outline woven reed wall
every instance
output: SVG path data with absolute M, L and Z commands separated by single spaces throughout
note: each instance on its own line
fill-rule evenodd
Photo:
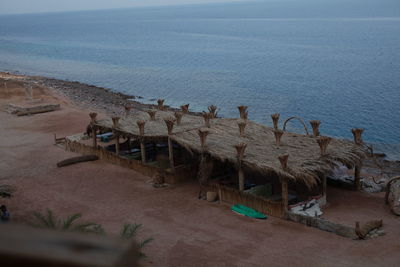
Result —
M 259 212 L 275 217 L 282 218 L 284 213 L 283 212 L 283 208 L 281 202 L 277 202 L 268 200 L 258 196 L 244 192 L 242 192 L 236 189 L 224 186 L 218 184 L 214 184 L 210 186 L 219 194 L 220 201 L 225 202 L 232 204 L 241 204 L 249 207 Z

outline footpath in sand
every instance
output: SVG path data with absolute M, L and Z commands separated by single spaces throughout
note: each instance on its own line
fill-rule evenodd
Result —
M 8 206 L 14 221 L 23 223 L 29 220 L 33 211 L 44 211 L 49 208 L 62 217 L 75 213 L 83 213 L 83 218 L 103 225 L 109 234 L 117 234 L 124 222 L 138 222 L 144 225 L 141 237 L 145 238 L 151 236 L 156 239 L 144 249 L 149 258 L 144 261 L 144 265 L 153 266 L 399 266 L 400 258 L 400 219 L 392 215 L 384 205 L 382 194 L 370 194 L 333 189 L 328 190 L 328 201 L 331 205 L 326 214 L 328 218 L 339 220 L 350 225 L 356 220 L 367 220 L 373 218 L 383 218 L 386 236 L 364 241 L 352 240 L 298 224 L 270 217 L 266 220 L 255 220 L 232 213 L 228 206 L 197 200 L 197 183 L 187 183 L 156 189 L 147 182 L 151 179 L 134 171 L 100 161 L 83 163 L 61 168 L 56 167 L 56 163 L 77 154 L 67 152 L 54 145 L 54 132 L 60 137 L 84 131 L 89 120 L 88 111 L 73 105 L 68 99 L 45 87 L 35 89 L 34 96 L 60 103 L 62 109 L 52 112 L 19 117 L 4 112 L 5 106 L 10 102 L 23 101 L 25 97 L 24 90 L 19 83 L 8 82 L 8 92 L 0 85 L 0 183 L 16 186 L 15 197 L 0 201 Z

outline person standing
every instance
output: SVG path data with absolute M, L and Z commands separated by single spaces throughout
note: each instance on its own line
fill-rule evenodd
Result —
M 2 222 L 8 222 L 10 219 L 10 214 L 7 209 L 5 205 L 1 205 L 0 208 L 0 218 Z

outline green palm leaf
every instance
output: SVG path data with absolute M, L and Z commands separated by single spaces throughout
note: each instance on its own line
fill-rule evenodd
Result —
M 141 249 L 146 245 L 155 239 L 151 237 L 149 238 L 148 238 L 142 241 L 138 244 L 140 249 Z
M 57 227 L 57 221 L 54 216 L 53 212 L 49 209 L 47 209 L 47 213 L 46 215 L 42 215 L 44 214 L 38 212 L 34 212 L 33 214 L 36 218 L 38 220 L 38 224 L 36 224 L 36 226 L 54 229 L 58 228 Z
M 68 218 L 63 221 L 63 225 L 62 229 L 65 230 L 71 229 L 70 228 L 71 226 L 74 222 L 75 221 L 82 217 L 82 215 L 78 213 L 68 216 Z
M 136 236 L 136 235 L 138 231 L 142 226 L 142 224 L 138 224 L 134 223 L 135 224 L 124 224 L 120 232 L 120 237 L 126 239 L 130 239 Z

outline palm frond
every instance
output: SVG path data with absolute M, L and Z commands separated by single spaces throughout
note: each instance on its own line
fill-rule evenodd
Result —
M 82 217 L 83 216 L 79 213 L 78 213 L 71 215 L 67 217 L 68 218 L 63 221 L 63 225 L 62 229 L 65 230 L 71 229 L 70 228 L 71 226 L 74 222 L 75 221 Z
M 138 245 L 141 250 L 145 245 L 146 245 L 155 239 L 153 237 L 149 237 L 151 238 L 148 238 L 140 242 L 139 243 Z
M 136 236 L 137 232 L 142 226 L 142 224 L 135 224 L 137 223 L 132 224 L 126 223 L 128 224 L 124 224 L 120 232 L 120 237 L 126 239 L 130 239 Z
M 57 219 L 55 217 L 53 212 L 51 211 L 53 210 L 47 209 L 47 222 L 49 227 L 53 228 L 57 228 Z
M 33 214 L 37 220 L 38 222 L 38 224 L 33 224 L 39 227 L 43 227 L 47 228 L 56 229 L 57 227 L 57 222 L 52 211 L 49 209 L 47 209 L 47 214 L 45 215 L 39 212 L 34 212 Z

